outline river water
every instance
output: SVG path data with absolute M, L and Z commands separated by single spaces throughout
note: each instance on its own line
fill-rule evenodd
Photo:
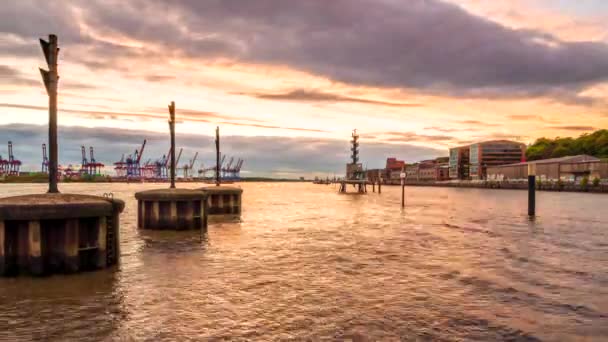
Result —
M 26 277 L 0 279 L 0 340 L 52 339 L 57 340 L 361 340 L 495 340 L 554 341 L 574 340 L 605 341 L 608 337 L 608 195 L 571 193 L 537 193 L 537 220 L 531 223 L 525 215 L 527 195 L 524 191 L 419 187 L 406 187 L 406 209 L 400 210 L 400 187 L 383 187 L 381 195 L 371 192 L 363 196 L 337 194 L 336 186 L 299 183 L 245 183 L 244 187 L 242 223 L 211 225 L 202 242 L 198 232 L 158 232 L 137 230 L 134 192 L 167 185 L 141 184 L 60 184 L 62 192 L 97 194 L 112 192 L 127 203 L 121 218 L 122 264 L 116 268 L 84 274 L 31 279 Z M 44 192 L 45 185 L 0 185 L 0 196 Z

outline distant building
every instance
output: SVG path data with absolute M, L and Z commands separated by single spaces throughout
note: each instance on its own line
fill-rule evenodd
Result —
M 470 145 L 470 154 L 469 161 L 470 165 L 469 170 L 469 176 L 472 179 L 485 179 L 487 175 L 487 168 L 489 167 L 516 163 L 525 162 L 525 157 L 526 145 L 522 143 L 505 140 L 496 140 L 494 141 L 488 141 Z
M 487 176 L 487 168 L 501 165 L 505 165 L 517 163 L 525 161 L 525 152 L 526 148 L 525 144 L 513 141 L 503 140 L 496 140 L 492 141 L 487 141 L 460 147 L 450 149 L 449 170 L 449 178 L 465 180 L 468 179 L 485 179 Z
M 470 146 L 462 146 L 449 149 L 449 179 L 469 179 L 469 166 Z
M 405 162 L 401 160 L 397 160 L 396 158 L 387 158 L 386 165 L 386 179 L 391 183 L 400 182 L 400 174 L 402 171 L 406 166 Z
M 527 179 L 528 175 L 528 164 L 535 164 L 536 176 L 543 180 L 552 180 L 577 181 L 583 177 L 604 179 L 608 179 L 608 162 L 588 155 L 577 155 L 571 156 L 518 163 L 507 165 L 488 167 L 487 171 L 488 179 L 501 180 L 506 180 Z

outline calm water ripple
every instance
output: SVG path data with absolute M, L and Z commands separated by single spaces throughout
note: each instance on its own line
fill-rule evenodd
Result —
M 606 341 L 608 332 L 608 196 L 570 193 L 537 193 L 539 218 L 533 223 L 526 219 L 526 193 L 520 191 L 406 187 L 407 208 L 400 211 L 400 188 L 384 186 L 382 196 L 371 192 L 366 196 L 339 195 L 333 185 L 260 183 L 244 185 L 243 223 L 212 225 L 202 242 L 198 232 L 154 232 L 137 230 L 135 191 L 166 186 L 149 184 L 61 184 L 62 192 L 100 194 L 111 192 L 128 203 L 121 217 L 122 265 L 113 269 L 84 274 L 34 279 L 24 278 L 0 279 L 0 340 L 52 339 L 57 340 L 335 340 L 469 340 L 558 341 L 571 340 Z M 45 191 L 45 185 L 0 185 L 0 196 L 7 196 Z

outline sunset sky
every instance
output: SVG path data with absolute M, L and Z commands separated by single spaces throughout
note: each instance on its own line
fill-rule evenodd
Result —
M 40 168 L 40 145 L 46 141 L 47 99 L 37 67 L 46 67 L 37 39 L 56 33 L 60 43 L 59 86 L 60 164 L 78 163 L 80 145 L 95 146 L 98 160 L 109 164 L 132 152 L 147 137 L 149 145 L 143 159 L 157 159 L 168 150 L 167 104 L 173 100 L 177 108 L 177 143 L 184 148 L 183 162 L 199 150 L 206 165 L 212 164 L 212 137 L 215 126 L 220 125 L 226 154 L 245 158 L 244 175 L 294 177 L 343 173 L 349 152 L 348 140 L 354 127 L 361 133 L 362 161 L 369 168 L 383 167 L 386 158 L 392 156 L 409 161 L 447 155 L 447 147 L 490 139 L 511 139 L 529 143 L 539 137 L 576 136 L 608 125 L 608 0 L 451 0 L 310 0 L 296 1 L 274 0 L 156 0 L 8 1 L 0 7 L 0 154 L 6 158 L 6 140 L 14 140 L 16 156 L 31 170 Z

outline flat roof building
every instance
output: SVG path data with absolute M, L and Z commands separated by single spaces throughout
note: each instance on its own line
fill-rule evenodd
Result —
M 553 180 L 566 180 L 573 181 L 586 176 L 590 178 L 608 179 L 608 162 L 592 156 L 586 155 L 578 155 L 532 161 L 506 165 L 489 167 L 487 171 L 489 179 L 506 180 L 527 179 L 528 175 L 528 164 L 535 164 L 536 174 L 540 179 Z

